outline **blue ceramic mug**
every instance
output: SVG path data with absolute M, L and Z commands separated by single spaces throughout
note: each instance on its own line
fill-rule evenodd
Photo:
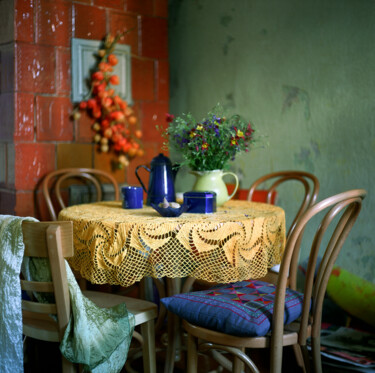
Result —
M 138 186 L 125 186 L 121 188 L 123 196 L 123 208 L 128 209 L 138 209 L 143 208 L 143 191 L 142 187 Z

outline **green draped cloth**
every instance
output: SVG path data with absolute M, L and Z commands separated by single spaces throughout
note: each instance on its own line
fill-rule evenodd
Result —
M 126 361 L 135 323 L 134 315 L 127 310 L 125 303 L 109 308 L 101 308 L 97 306 L 83 295 L 67 262 L 65 262 L 72 309 L 72 315 L 59 348 L 67 360 L 84 365 L 84 371 L 112 373 L 120 372 Z M 36 220 L 32 218 L 23 218 L 7 215 L 0 215 L 0 281 L 1 285 L 0 290 L 0 319 L 5 321 L 0 323 L 0 372 L 23 372 L 21 291 L 19 278 L 24 250 L 22 235 L 22 220 Z M 22 270 L 25 278 L 37 281 L 51 281 L 51 275 L 48 260 L 39 258 L 31 258 L 23 263 Z M 35 293 L 36 298 L 41 302 L 51 302 L 50 294 Z

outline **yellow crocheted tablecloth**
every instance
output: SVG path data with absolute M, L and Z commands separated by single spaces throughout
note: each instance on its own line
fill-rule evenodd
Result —
M 252 278 L 259 278 L 265 275 L 268 268 L 280 262 L 285 243 L 285 215 L 281 208 L 268 204 L 231 200 L 212 214 L 191 214 L 185 213 L 176 218 L 163 218 L 151 207 L 146 206 L 142 209 L 128 210 L 122 208 L 121 202 L 103 202 L 73 206 L 60 211 L 59 220 L 70 220 L 74 222 L 74 234 L 75 256 L 68 261 L 74 269 L 80 272 L 82 276 L 93 283 L 129 286 L 147 276 L 158 278 L 165 277 L 173 278 L 190 276 L 208 281 L 224 283 Z

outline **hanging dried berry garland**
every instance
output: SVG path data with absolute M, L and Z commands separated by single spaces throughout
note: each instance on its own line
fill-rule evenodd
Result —
M 115 46 L 117 42 L 123 34 L 112 35 L 108 34 L 105 39 L 103 48 L 98 51 L 98 64 L 95 72 L 91 73 L 90 90 L 87 99 L 81 102 L 74 108 L 73 113 L 74 120 L 80 118 L 80 111 L 85 111 L 92 120 L 92 130 L 95 132 L 93 140 L 98 146 L 98 151 L 105 153 L 115 153 L 114 167 L 121 169 L 128 166 L 131 159 L 142 156 L 144 153 L 141 142 L 142 132 L 138 126 L 138 121 L 133 109 L 117 94 L 112 86 L 117 86 L 120 82 L 118 75 L 113 75 L 113 67 L 117 65 L 118 61 L 114 53 Z

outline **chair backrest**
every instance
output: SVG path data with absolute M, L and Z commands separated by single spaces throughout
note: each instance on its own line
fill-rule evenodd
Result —
M 319 182 L 316 176 L 310 173 L 302 171 L 280 171 L 265 175 L 256 180 L 250 187 L 247 198 L 247 200 L 252 201 L 256 193 L 260 189 L 266 193 L 266 203 L 275 203 L 276 195 L 278 188 L 282 184 L 286 182 L 295 181 L 299 182 L 304 188 L 304 194 L 298 210 L 287 232 L 287 237 L 289 237 L 291 231 L 302 214 L 312 205 L 316 202 L 319 191 Z
M 287 241 L 280 269 L 276 290 L 273 319 L 271 348 L 277 349 L 283 334 L 285 295 L 287 283 L 290 279 L 290 288 L 296 289 L 296 279 L 298 262 L 294 259 L 298 256 L 303 234 L 308 223 L 319 213 L 323 214 L 313 239 L 309 257 L 304 292 L 304 299 L 299 334 L 299 343 L 306 346 L 307 328 L 311 325 L 313 337 L 320 337 L 322 307 L 327 285 L 334 264 L 341 249 L 361 210 L 362 201 L 366 195 L 366 190 L 358 189 L 344 192 L 325 199 L 317 203 L 304 212 L 296 224 Z M 317 264 L 319 250 L 322 257 L 316 276 L 314 276 Z M 325 248 L 321 247 L 322 242 L 327 242 Z M 313 219 L 315 224 L 317 220 Z
M 85 168 L 66 168 L 54 171 L 50 173 L 43 179 L 42 188 L 43 194 L 52 220 L 57 221 L 57 214 L 51 198 L 53 190 L 61 209 L 65 208 L 66 206 L 61 193 L 63 182 L 68 179 L 80 179 L 94 186 L 96 191 L 96 201 L 102 201 L 102 190 L 100 180 L 101 177 L 113 185 L 115 193 L 115 200 L 119 200 L 119 188 L 118 184 L 112 175 L 104 171 L 95 169 Z
M 64 257 L 70 257 L 74 255 L 73 236 L 73 227 L 72 222 L 67 221 L 61 222 L 34 222 L 24 221 L 22 225 L 23 237 L 25 248 L 24 256 L 32 258 L 48 258 L 52 277 L 52 282 L 41 282 L 21 280 L 21 289 L 31 295 L 30 300 L 22 300 L 22 308 L 24 315 L 24 319 L 31 317 L 36 320 L 44 316 L 53 315 L 57 315 L 57 319 L 54 330 L 44 329 L 42 324 L 37 326 L 24 324 L 24 334 L 34 338 L 51 341 L 60 341 L 70 318 L 70 303 L 65 263 L 64 262 Z M 54 295 L 55 303 L 41 303 L 35 299 L 32 292 L 43 293 L 51 293 Z M 54 320 L 49 317 L 50 325 Z

